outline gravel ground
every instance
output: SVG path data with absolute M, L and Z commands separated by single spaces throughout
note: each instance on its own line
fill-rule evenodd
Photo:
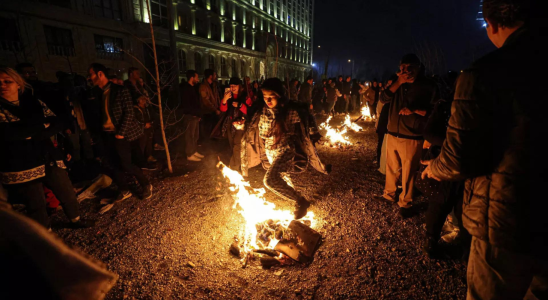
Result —
M 82 202 L 86 217 L 99 220 L 94 228 L 80 230 L 56 229 L 56 233 L 70 245 L 105 263 L 108 269 L 121 277 L 106 299 L 464 299 L 466 290 L 465 265 L 458 260 L 431 260 L 422 255 L 420 247 L 423 230 L 425 201 L 419 198 L 418 205 L 423 210 L 420 215 L 403 221 L 397 214 L 397 206 L 376 202 L 373 197 L 382 193 L 384 179 L 373 164 L 376 142 L 374 123 L 359 123 L 366 128 L 364 132 L 348 134 L 355 145 L 345 151 L 319 146 L 318 151 L 324 163 L 333 165 L 333 172 L 328 176 L 310 170 L 292 179 L 297 189 L 313 202 L 312 208 L 319 221 L 316 230 L 324 237 L 312 263 L 262 269 L 257 261 L 243 270 L 240 261 L 229 254 L 228 249 L 242 225 L 242 217 L 232 209 L 233 200 L 227 190 L 218 188 L 221 176 L 215 165 L 218 154 L 212 149 L 203 151 L 207 156 L 202 164 L 177 162 L 175 175 L 154 181 L 155 194 L 151 200 L 142 201 L 134 197 L 119 204 L 102 216 L 98 214 L 100 199 Z M 259 167 L 251 171 L 249 179 L 255 188 L 262 187 L 263 170 Z M 281 207 L 291 208 L 291 204 L 278 199 L 268 191 L 266 198 Z M 342 117 L 336 117 L 332 124 L 343 121 Z

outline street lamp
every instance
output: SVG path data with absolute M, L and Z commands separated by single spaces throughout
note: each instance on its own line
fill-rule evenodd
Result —
M 321 45 L 318 45 L 318 49 L 322 48 L 321 47 Z
M 348 62 L 348 63 L 352 63 L 351 76 L 351 78 L 353 78 L 353 74 L 354 64 L 354 60 L 349 59 Z

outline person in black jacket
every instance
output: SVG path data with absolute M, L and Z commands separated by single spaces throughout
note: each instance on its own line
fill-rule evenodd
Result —
M 54 146 L 50 138 L 62 129 L 60 122 L 51 110 L 31 93 L 21 76 L 12 68 L 0 67 L 0 144 L 0 177 L 4 186 L 8 192 L 8 200 L 12 202 L 19 201 L 25 204 L 28 216 L 47 228 L 49 227 L 49 220 L 46 210 L 46 203 L 44 191 L 44 185 L 53 191 L 62 206 L 65 213 L 75 227 L 89 227 L 94 225 L 93 221 L 81 219 L 77 200 L 65 167 L 62 155 Z
M 202 115 L 202 111 L 198 88 L 199 80 L 198 73 L 194 70 L 187 70 L 186 75 L 187 81 L 180 84 L 180 91 L 181 103 L 184 116 L 185 136 L 185 151 L 187 156 L 187 160 L 198 162 L 205 156 L 197 152 L 198 141 L 199 137 L 199 125 Z
M 548 292 L 548 245 L 547 240 L 548 224 L 545 188 L 548 184 L 545 136 L 548 136 L 546 121 L 548 87 L 544 73 L 548 66 L 544 49 L 545 33 L 539 26 L 547 24 L 545 18 L 540 25 L 530 15 L 540 11 L 528 8 L 536 2 L 524 0 L 484 0 L 483 5 L 483 15 L 487 24 L 486 29 L 488 37 L 498 49 L 478 60 L 459 77 L 446 136 L 440 155 L 432 161 L 425 162 L 428 166 L 422 176 L 445 181 L 466 180 L 464 193 L 463 218 L 464 226 L 473 237 L 470 252 L 467 277 L 468 289 L 467 299 L 546 299 Z
M 152 197 L 152 186 L 139 167 L 132 163 L 132 149 L 131 142 L 136 141 L 143 133 L 142 127 L 137 124 L 134 113 L 133 102 L 130 92 L 124 86 L 111 83 L 106 76 L 107 68 L 103 65 L 95 63 L 90 65 L 89 71 L 89 77 L 95 87 L 101 88 L 99 90 L 95 89 L 96 96 L 88 106 L 93 112 L 87 120 L 93 124 L 89 129 L 93 128 L 96 132 L 94 134 L 96 139 L 101 139 L 104 148 L 101 153 L 106 159 L 109 165 L 112 169 L 112 176 L 119 188 L 120 192 L 115 201 L 122 201 L 132 196 L 124 172 L 127 172 L 135 177 L 143 189 L 141 199 L 147 199 Z
M 439 96 L 437 85 L 432 81 L 424 76 L 419 58 L 414 54 L 407 54 L 401 59 L 398 80 L 382 93 L 380 102 L 390 103 L 387 142 L 386 181 L 383 196 L 378 198 L 378 200 L 395 203 L 398 177 L 401 176 L 402 192 L 399 197 L 400 214 L 404 219 L 413 216 L 415 212 L 412 208 L 414 189 L 415 174 L 419 169 L 423 143 L 423 129 L 433 104 L 438 100 Z

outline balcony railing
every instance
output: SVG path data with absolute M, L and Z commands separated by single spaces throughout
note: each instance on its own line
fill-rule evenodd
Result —
M 48 53 L 49 55 L 66 56 L 75 56 L 75 51 L 74 47 L 69 47 L 52 45 L 48 45 Z
M 4 40 L 0 40 L 0 51 L 13 52 L 22 52 L 22 46 L 20 42 L 18 41 Z
M 123 60 L 124 58 L 123 52 L 117 51 L 119 52 L 101 50 L 97 50 L 97 58 L 101 59 L 110 60 Z

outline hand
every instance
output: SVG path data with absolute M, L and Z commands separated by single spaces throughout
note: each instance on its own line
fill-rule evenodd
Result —
M 216 115 L 220 115 L 221 113 L 221 111 L 220 110 L 216 110 L 215 114 L 216 112 Z
M 72 134 L 71 130 L 69 129 L 68 128 L 65 132 L 70 135 L 71 134 Z
M 225 93 L 223 98 L 222 101 L 223 104 L 227 104 L 226 103 L 231 97 L 231 92 L 229 91 Z
M 45 128 L 49 128 L 50 124 L 51 123 L 45 123 L 44 126 Z
M 431 164 L 432 160 L 427 160 L 429 161 L 421 161 L 421 165 L 422 164 L 427 166 L 421 175 L 421 177 L 422 179 L 429 178 L 433 179 L 437 181 L 441 181 L 442 180 L 433 175 L 432 171 L 431 170 Z
M 72 157 L 71 154 L 67 154 L 66 156 L 66 160 L 69 161 L 70 161 Z
M 401 71 L 397 73 L 398 78 L 397 83 L 400 85 L 407 83 L 413 83 L 415 79 L 416 78 L 410 77 L 408 73 L 402 73 Z
M 413 114 L 413 111 L 412 111 L 407 108 L 403 108 L 399 113 L 399 115 L 409 115 Z
M 239 104 L 237 103 L 239 102 L 234 102 L 232 103 L 233 107 L 237 108 Z
M 426 110 L 416 110 L 412 112 L 414 112 L 414 113 L 424 117 L 425 115 L 426 117 Z
M 124 139 L 124 136 L 119 135 L 115 135 L 116 140 L 117 139 L 121 139 L 119 140 Z
M 145 126 L 146 130 L 147 129 L 152 127 L 152 124 L 150 123 L 146 123 Z
M 310 108 L 310 110 L 313 110 L 313 105 L 311 103 Z
M 426 140 L 425 140 L 423 144 L 423 149 L 429 149 L 431 147 L 431 143 Z

